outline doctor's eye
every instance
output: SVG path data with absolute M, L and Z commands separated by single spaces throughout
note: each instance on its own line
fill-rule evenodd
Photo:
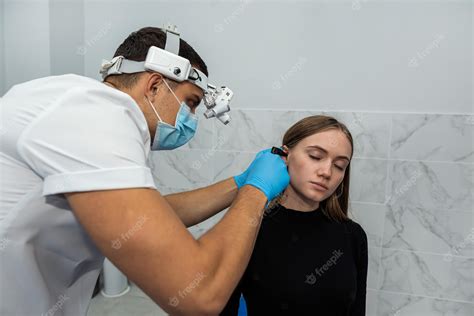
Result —
M 190 109 L 192 109 L 196 108 L 195 102 L 191 101 L 192 100 L 187 100 L 186 103 Z
M 194 98 L 189 98 L 191 99 L 187 99 L 186 104 L 191 108 L 197 108 L 199 105 L 201 100 L 198 100 Z

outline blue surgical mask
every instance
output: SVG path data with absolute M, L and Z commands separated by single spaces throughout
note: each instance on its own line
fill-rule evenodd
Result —
M 178 99 L 166 82 L 166 80 L 162 80 L 180 104 L 180 108 L 177 114 L 175 126 L 169 124 L 163 121 L 157 112 L 155 108 L 147 97 L 147 100 L 157 116 L 159 120 L 157 124 L 155 135 L 151 149 L 152 151 L 161 150 L 171 150 L 182 146 L 192 139 L 196 131 L 198 121 L 196 115 L 192 113 L 190 109 L 184 101 L 180 103 Z

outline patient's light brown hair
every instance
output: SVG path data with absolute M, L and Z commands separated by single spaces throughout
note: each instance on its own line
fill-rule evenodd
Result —
M 290 149 L 296 146 L 303 139 L 314 134 L 331 129 L 337 129 L 344 133 L 351 145 L 351 160 L 353 153 L 353 139 L 351 134 L 345 124 L 332 117 L 323 115 L 313 115 L 305 118 L 299 121 L 289 128 L 283 136 L 282 145 L 286 145 Z M 327 217 L 337 221 L 343 221 L 348 219 L 349 190 L 350 178 L 350 169 L 351 163 L 350 161 L 346 168 L 343 180 L 330 197 L 320 202 L 320 208 Z M 281 196 L 270 203 L 270 207 L 281 202 L 282 197 Z

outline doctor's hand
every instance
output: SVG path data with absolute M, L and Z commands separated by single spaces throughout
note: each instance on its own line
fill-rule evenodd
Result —
M 288 173 L 286 164 L 280 156 L 271 153 L 271 149 L 267 149 L 259 152 L 247 170 L 241 175 L 234 177 L 234 179 L 239 189 L 245 185 L 251 185 L 262 191 L 266 196 L 269 201 L 273 199 L 277 196 L 288 186 L 290 178 Z
M 267 149 L 260 151 L 256 156 L 248 168 L 242 174 L 235 176 L 234 175 L 234 179 L 238 189 L 240 189 L 244 184 L 247 178 L 249 172 L 253 167 L 255 163 L 255 160 L 260 157 L 263 153 L 272 151 L 270 150 L 272 149 Z

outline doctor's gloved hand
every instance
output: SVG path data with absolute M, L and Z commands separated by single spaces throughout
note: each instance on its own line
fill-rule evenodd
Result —
M 266 196 L 269 202 L 277 196 L 288 186 L 290 179 L 285 162 L 283 160 L 279 155 L 272 154 L 270 150 L 264 150 L 259 153 L 244 174 L 247 173 L 242 185 L 251 185 L 262 191 Z
M 256 156 L 248 168 L 242 174 L 235 176 L 234 175 L 234 179 L 238 189 L 240 189 L 244 184 L 247 178 L 249 172 L 251 168 L 253 168 L 256 159 L 260 157 L 263 153 L 272 151 L 270 150 L 272 149 L 267 149 L 260 151 Z

